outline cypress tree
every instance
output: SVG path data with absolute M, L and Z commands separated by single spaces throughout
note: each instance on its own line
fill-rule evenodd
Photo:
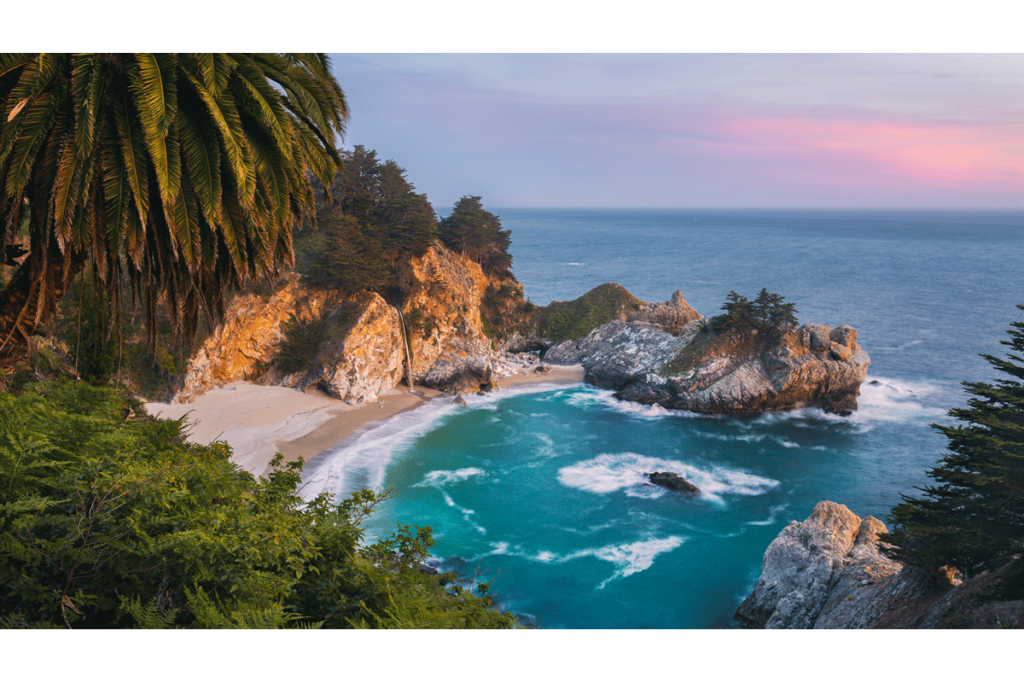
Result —
M 906 563 L 929 570 L 947 564 L 956 566 L 969 575 L 1002 565 L 1024 546 L 1024 323 L 1015 321 L 1007 332 L 1011 338 L 1000 342 L 1012 349 L 1005 360 L 985 353 L 981 354 L 994 368 L 1008 377 L 996 380 L 993 384 L 964 382 L 965 389 L 970 396 L 966 408 L 951 409 L 949 416 L 963 422 L 955 426 L 931 425 L 949 439 L 948 451 L 928 473 L 937 484 L 918 488 L 925 493 L 920 499 L 902 495 L 903 502 L 892 509 L 890 519 L 895 530 L 881 540 L 897 546 L 891 553 Z

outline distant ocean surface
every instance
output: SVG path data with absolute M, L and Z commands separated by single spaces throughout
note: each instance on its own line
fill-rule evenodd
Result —
M 804 520 L 820 499 L 844 503 L 858 515 L 884 518 L 903 493 L 914 495 L 946 444 L 929 424 L 951 422 L 945 412 L 966 402 L 961 381 L 990 381 L 997 378 L 979 353 L 1005 356 L 1005 330 L 1022 316 L 1014 304 L 1024 303 L 1024 213 L 1003 211 L 804 211 L 492 209 L 512 233 L 513 270 L 534 304 L 572 299 L 605 282 L 617 282 L 644 301 L 664 301 L 677 289 L 704 316 L 716 315 L 731 289 L 752 299 L 763 286 L 796 304 L 799 321 L 852 326 L 873 361 L 854 416 L 841 418 L 810 409 L 752 417 L 710 418 L 618 401 L 609 392 L 585 386 L 559 387 L 536 385 L 468 399 L 470 410 L 438 402 L 399 416 L 307 469 L 309 493 L 325 488 L 342 496 L 362 486 L 392 488 L 397 494 L 367 523 L 371 537 L 391 533 L 397 524 L 432 526 L 438 542 L 433 551 L 441 568 L 491 581 L 500 606 L 543 628 L 730 628 L 732 613 L 756 582 L 766 545 L 792 520 Z M 704 491 L 693 501 L 643 484 L 643 471 L 678 471 Z

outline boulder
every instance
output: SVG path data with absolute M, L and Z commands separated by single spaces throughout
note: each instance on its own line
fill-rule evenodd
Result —
M 818 324 L 805 324 L 799 328 L 802 344 L 814 352 L 828 350 L 832 341 L 830 337 L 832 329 L 826 326 Z
M 886 531 L 885 524 L 872 517 L 860 518 L 843 505 L 822 500 L 804 522 L 792 521 L 772 542 L 765 553 L 760 576 L 753 591 L 738 607 L 734 618 L 747 628 L 869 628 L 897 605 L 918 600 L 932 589 L 923 574 L 907 570 L 901 564 L 886 557 L 878 536 Z
M 534 371 L 537 374 L 542 375 L 546 375 L 552 373 L 552 366 L 548 365 L 541 364 L 536 367 Z
M 834 342 L 847 347 L 854 351 L 860 349 L 856 343 L 857 335 L 857 330 L 849 325 L 841 325 L 830 332 L 829 337 L 830 341 Z
M 678 474 L 670 472 L 654 472 L 647 475 L 651 483 L 670 490 L 691 495 L 699 495 L 700 489 L 687 481 Z
M 446 393 L 475 393 L 487 386 L 492 387 L 494 375 L 492 360 L 485 356 L 473 356 L 469 357 L 443 358 L 435 362 L 422 382 L 426 385 Z
M 683 291 L 675 291 L 669 301 L 658 303 L 646 303 L 641 306 L 640 310 L 627 312 L 626 317 L 626 322 L 640 321 L 655 325 L 664 331 L 677 337 L 688 323 L 703 318 L 685 301 Z

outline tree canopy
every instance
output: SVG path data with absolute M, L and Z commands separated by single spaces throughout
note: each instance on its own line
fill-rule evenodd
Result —
M 436 215 L 426 196 L 415 192 L 415 188 L 406 178 L 406 171 L 392 160 L 380 162 L 373 151 L 357 144 L 352 151 L 341 152 L 343 164 L 334 178 L 331 193 L 332 200 L 318 205 L 318 224 L 315 232 L 299 238 L 297 267 L 306 272 L 312 282 L 351 292 L 366 290 L 381 292 L 395 286 L 397 265 L 406 257 L 422 255 L 437 238 Z
M 734 291 L 730 291 L 722 308 L 726 313 L 711 319 L 710 326 L 717 331 L 731 329 L 743 333 L 754 330 L 771 335 L 777 335 L 786 329 L 797 324 L 795 304 L 785 303 L 783 296 L 770 292 L 764 287 L 753 302 Z
M 200 309 L 214 319 L 223 314 L 223 291 L 292 261 L 293 226 L 315 218 L 315 203 L 309 173 L 329 185 L 340 160 L 335 147 L 349 114 L 343 92 L 330 71 L 328 57 L 318 54 L 179 54 L 1 54 L 0 64 L 0 261 L 19 266 L 0 294 L 0 351 L 26 339 L 52 312 L 77 273 L 89 264 L 116 304 L 122 275 L 129 279 L 133 295 L 143 299 L 151 316 L 158 299 L 165 299 L 176 332 L 187 338 L 194 334 Z
M 464 196 L 455 204 L 451 215 L 440 221 L 439 226 L 441 240 L 446 246 L 467 256 L 480 264 L 485 271 L 494 274 L 508 274 L 512 264 L 512 256 L 507 251 L 511 243 L 510 230 L 502 230 L 499 217 L 483 209 L 480 196 Z
M 930 570 L 943 565 L 952 565 L 969 575 L 1000 565 L 1024 549 L 1024 323 L 1014 322 L 1008 332 L 1010 339 L 1000 341 L 1012 350 L 1005 358 L 982 354 L 992 367 L 1006 376 L 992 383 L 964 382 L 965 391 L 970 395 L 966 407 L 949 410 L 949 416 L 963 423 L 955 426 L 932 425 L 948 439 L 948 451 L 928 473 L 937 484 L 921 487 L 924 497 L 902 496 L 904 502 L 894 507 L 890 516 L 894 531 L 882 540 L 897 546 L 891 553 L 910 564 Z

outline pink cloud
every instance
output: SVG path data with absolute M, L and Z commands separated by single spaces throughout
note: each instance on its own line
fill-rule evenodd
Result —
M 974 128 L 916 124 L 903 122 L 867 123 L 851 121 L 823 121 L 806 118 L 774 118 L 727 115 L 718 119 L 719 129 L 728 134 L 740 155 L 791 157 L 820 156 L 819 162 L 837 169 L 845 162 L 867 163 L 874 173 L 923 181 L 928 184 L 953 186 L 966 185 L 987 185 L 994 188 L 1009 189 L 1008 185 L 1020 184 L 1024 154 L 1021 143 L 1006 132 L 982 127 Z

